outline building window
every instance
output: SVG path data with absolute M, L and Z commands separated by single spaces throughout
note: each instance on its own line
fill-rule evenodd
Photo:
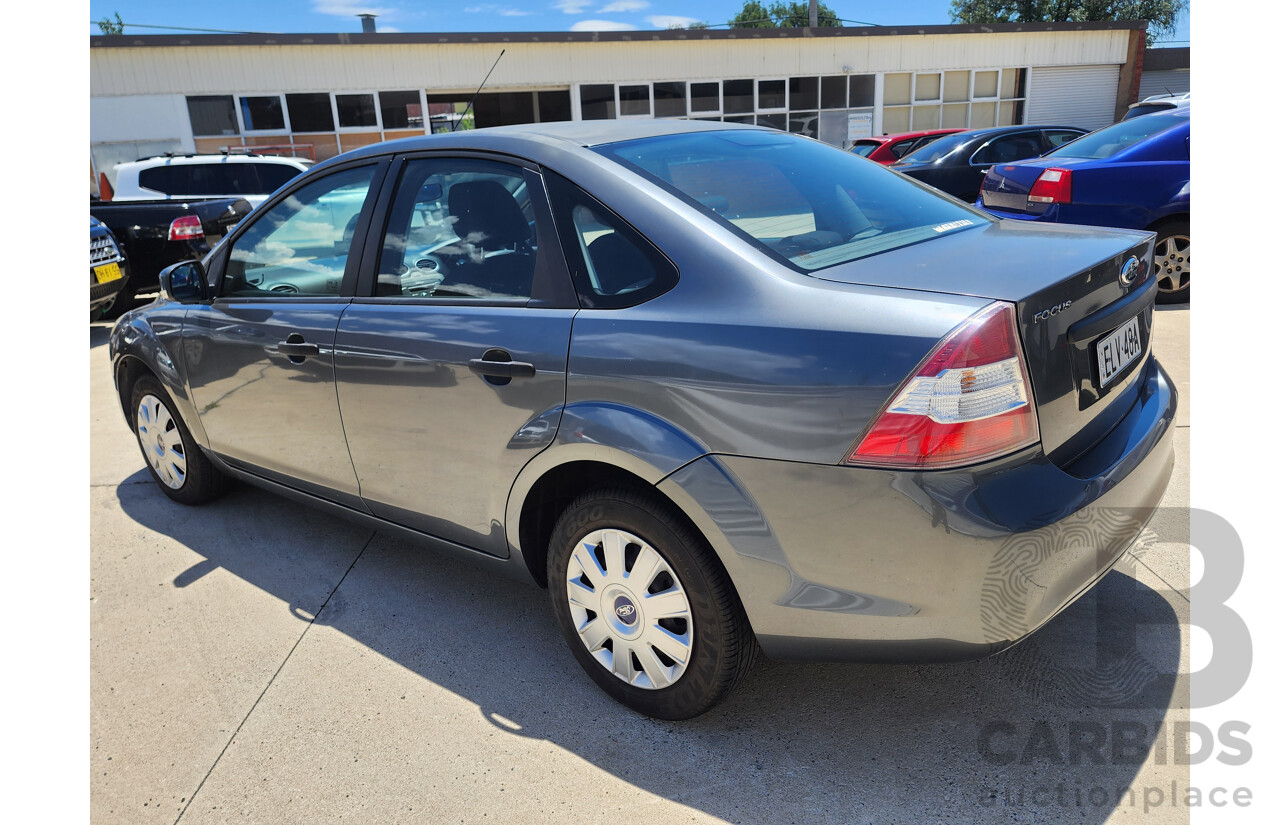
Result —
M 846 76 L 821 77 L 821 87 L 820 104 L 822 109 L 843 109 L 848 107 L 848 82 Z
M 790 106 L 792 110 L 818 109 L 819 104 L 819 77 L 794 77 L 789 79 Z
M 290 124 L 293 132 L 332 132 L 334 125 L 331 101 L 329 93 L 286 94 Z
M 612 84 L 592 84 L 579 86 L 579 91 L 582 120 L 589 120 L 612 119 L 616 117 L 616 105 L 614 97 L 614 88 Z
M 239 135 L 239 128 L 236 117 L 233 97 L 229 95 L 217 96 L 191 96 L 186 98 L 194 136 L 216 136 Z
M 686 90 L 687 84 L 683 82 L 657 82 L 653 84 L 654 112 L 655 117 L 684 117 L 687 113 Z
M 757 98 L 756 105 L 757 111 L 783 111 L 787 108 L 786 91 L 786 79 L 771 79 L 769 80 L 758 80 L 757 85 Z
M 618 85 L 618 109 L 620 117 L 645 116 L 650 116 L 652 112 L 650 96 L 650 88 L 648 84 Z
M 281 131 L 287 129 L 284 111 L 280 95 L 269 96 L 243 96 L 239 98 L 242 119 L 246 131 Z
M 720 84 L 717 80 L 710 82 L 690 82 L 690 113 L 703 114 L 717 113 L 721 111 Z
M 377 111 L 374 101 L 374 94 L 335 94 L 339 126 L 343 128 L 374 128 L 378 126 Z
M 536 92 L 537 114 L 538 122 L 552 122 L 572 120 L 570 93 L 566 90 Z
M 754 113 L 755 105 L 755 84 L 753 79 L 736 79 L 723 81 L 723 113 L 728 114 Z
M 378 95 L 382 126 L 385 129 L 423 129 L 422 104 L 419 90 L 411 91 L 380 91 Z

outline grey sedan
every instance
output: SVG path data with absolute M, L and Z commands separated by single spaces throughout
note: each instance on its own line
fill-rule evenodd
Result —
M 754 127 L 658 120 L 530 125 L 408 139 L 358 149 L 316 166 L 275 193 L 207 256 L 163 272 L 161 298 L 118 321 L 109 346 L 122 408 L 162 492 L 185 505 L 208 501 L 236 478 L 548 588 L 555 615 L 573 654 L 598 686 L 633 709 L 662 719 L 686 719 L 712 708 L 745 675 L 756 656 L 850 661 L 936 661 L 990 656 L 1037 629 L 1100 579 L 1136 537 L 1162 496 L 1171 472 L 1176 390 L 1149 351 L 1155 286 L 1150 233 L 1000 222 L 874 163 L 810 140 Z

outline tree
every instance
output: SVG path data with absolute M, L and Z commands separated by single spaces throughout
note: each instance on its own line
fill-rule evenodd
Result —
M 1068 22 L 1134 20 L 1148 20 L 1147 43 L 1152 44 L 1160 34 L 1170 33 L 1175 29 L 1177 16 L 1187 8 L 1189 0 L 952 0 L 950 14 L 952 22 L 970 24 L 1006 22 Z
M 114 22 L 108 17 L 102 18 L 97 24 L 103 34 L 123 34 L 124 24 L 118 12 L 116 12 Z
M 729 21 L 730 28 L 758 28 L 807 27 L 809 23 L 809 6 L 807 1 L 786 3 L 776 0 L 767 8 L 758 0 L 745 0 L 743 7 L 737 15 Z M 840 27 L 841 25 L 835 11 L 820 1 L 818 7 L 818 21 L 820 27 Z

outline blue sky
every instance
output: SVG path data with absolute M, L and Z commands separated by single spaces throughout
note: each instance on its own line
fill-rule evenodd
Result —
M 362 11 L 376 12 L 379 31 L 421 32 L 606 30 L 611 29 L 663 29 L 672 24 L 703 20 L 713 24 L 726 22 L 742 7 L 742 0 L 459 0 L 453 3 L 427 3 L 408 0 L 375 0 L 369 3 L 327 0 L 222 0 L 214 5 L 177 3 L 167 0 L 91 0 L 90 21 L 118 14 L 128 24 L 272 32 L 359 32 L 360 24 L 354 15 Z M 826 3 L 844 19 L 882 25 L 949 24 L 950 0 L 898 0 L 891 5 L 834 1 Z M 1171 40 L 1190 41 L 1190 23 L 1186 14 Z M 167 33 L 164 29 L 126 28 L 127 33 Z M 100 33 L 96 25 L 91 25 L 90 34 Z

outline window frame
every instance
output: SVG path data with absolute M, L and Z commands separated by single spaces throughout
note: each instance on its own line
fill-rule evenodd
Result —
M 788 77 L 784 76 L 773 77 L 768 76 L 755 78 L 755 114 L 788 114 L 790 110 L 790 86 Z M 760 84 L 764 82 L 781 82 L 783 87 L 783 97 L 784 105 L 780 108 L 765 108 L 760 105 Z
M 688 80 L 687 105 L 688 118 L 694 119 L 719 116 L 723 115 L 723 79 L 703 80 Z M 693 84 L 715 84 L 717 92 L 717 108 L 713 110 L 693 109 L 694 96 L 692 88 Z
M 275 93 L 235 92 L 233 96 L 235 101 L 235 111 L 241 138 L 291 135 L 292 131 L 287 104 L 283 92 Z M 241 102 L 244 98 L 268 98 L 273 96 L 278 100 L 282 112 L 284 127 L 280 129 L 248 129 L 245 124 L 243 106 Z
M 380 103 L 377 90 L 360 90 L 330 91 L 330 101 L 336 133 L 341 134 L 366 134 L 383 131 Z M 346 96 L 371 95 L 373 99 L 373 110 L 375 118 L 375 126 L 342 126 L 338 108 L 337 99 L 339 95 Z

